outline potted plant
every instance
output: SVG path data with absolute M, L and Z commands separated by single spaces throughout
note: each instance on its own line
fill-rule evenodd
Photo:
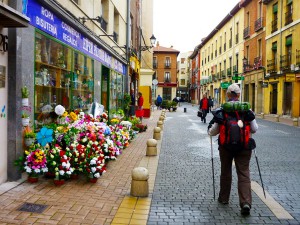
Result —
M 29 121 L 30 121 L 29 115 L 25 112 L 22 112 L 22 116 L 21 114 L 22 120 L 22 125 L 25 127 L 29 125 Z
M 22 106 L 28 106 L 29 104 L 29 98 L 28 100 L 29 95 L 29 91 L 27 87 L 25 86 L 21 88 L 22 98 Z
M 31 130 L 29 126 L 27 126 L 24 131 L 24 142 L 26 146 L 29 146 L 33 144 L 35 140 L 36 136 L 36 133 Z

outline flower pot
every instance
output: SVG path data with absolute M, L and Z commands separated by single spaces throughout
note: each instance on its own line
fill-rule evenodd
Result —
M 28 182 L 30 183 L 34 183 L 38 182 L 38 176 L 31 176 L 29 175 L 27 179 Z
M 29 99 L 27 98 L 22 98 L 22 106 L 29 106 Z
M 26 146 L 30 146 L 34 143 L 35 139 L 33 138 L 26 138 L 25 137 L 24 142 Z
M 65 180 L 61 179 L 63 180 L 59 180 L 55 179 L 53 181 L 56 186 L 60 186 L 64 184 L 65 182 Z
M 90 180 L 90 183 L 96 183 L 98 179 L 99 178 L 90 178 L 89 182 Z
M 46 178 L 55 178 L 55 174 L 51 172 L 46 172 L 45 175 Z
M 22 118 L 22 125 L 24 126 L 28 126 L 29 124 L 30 118 Z
M 72 180 L 77 180 L 79 177 L 79 175 L 77 174 L 71 174 L 70 177 Z

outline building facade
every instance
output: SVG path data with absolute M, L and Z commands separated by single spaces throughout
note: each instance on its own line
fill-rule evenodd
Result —
M 155 77 L 158 81 L 157 87 L 155 95 L 155 99 L 159 94 L 163 99 L 164 100 L 171 100 L 176 97 L 177 89 L 177 58 L 180 52 L 179 51 L 172 48 L 168 48 L 161 46 L 160 47 L 158 42 L 157 44 L 153 49 L 153 67 L 155 70 L 156 77 Z
M 189 60 L 189 56 L 190 56 L 192 52 L 186 52 L 184 53 L 180 53 L 178 57 L 178 70 L 177 79 L 178 85 L 177 92 L 177 96 L 181 98 L 182 100 L 187 101 L 189 96 L 188 91 L 189 72 L 190 68 L 189 67 L 190 65 Z
M 293 117 L 299 117 L 300 113 L 300 37 L 300 2 L 291 0 L 279 0 L 277 1 L 267 0 L 262 1 L 266 6 L 266 16 L 267 20 L 266 27 L 266 70 L 264 96 L 264 113 L 269 114 L 285 115 Z

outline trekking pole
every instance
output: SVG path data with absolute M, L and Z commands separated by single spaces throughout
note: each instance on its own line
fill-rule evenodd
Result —
M 257 165 L 260 178 L 263 190 L 264 196 L 266 199 L 266 196 L 263 182 L 260 169 L 257 156 L 256 154 L 256 150 L 254 149 L 253 149 L 255 156 Z
M 213 191 L 214 201 L 215 199 L 215 184 L 214 173 L 214 169 L 213 154 L 213 147 L 212 140 L 212 136 L 210 136 L 211 148 L 211 155 L 212 167 L 212 171 L 213 185 Z

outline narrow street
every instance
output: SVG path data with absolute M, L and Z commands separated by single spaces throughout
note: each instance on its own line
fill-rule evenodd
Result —
M 236 173 L 233 172 L 234 177 L 229 205 L 221 205 L 213 198 L 212 172 L 210 139 L 207 133 L 207 124 L 202 123 L 200 118 L 196 116 L 197 107 L 185 103 L 175 112 L 168 112 L 165 124 L 158 168 L 148 223 L 149 225 L 160 224 L 257 224 L 300 224 L 300 170 L 299 166 L 300 158 L 299 152 L 300 146 L 300 128 L 269 121 L 258 119 L 259 131 L 254 135 L 257 145 L 256 151 L 261 171 L 267 198 L 263 197 L 259 175 L 254 153 L 251 160 L 251 174 L 253 197 L 253 203 L 250 217 L 241 217 L 238 199 Z M 219 187 L 220 163 L 217 147 L 217 137 L 213 137 L 213 155 L 215 178 L 216 196 L 218 195 Z M 208 122 L 212 117 L 211 113 L 207 117 Z M 183 113 L 185 107 L 187 112 Z

